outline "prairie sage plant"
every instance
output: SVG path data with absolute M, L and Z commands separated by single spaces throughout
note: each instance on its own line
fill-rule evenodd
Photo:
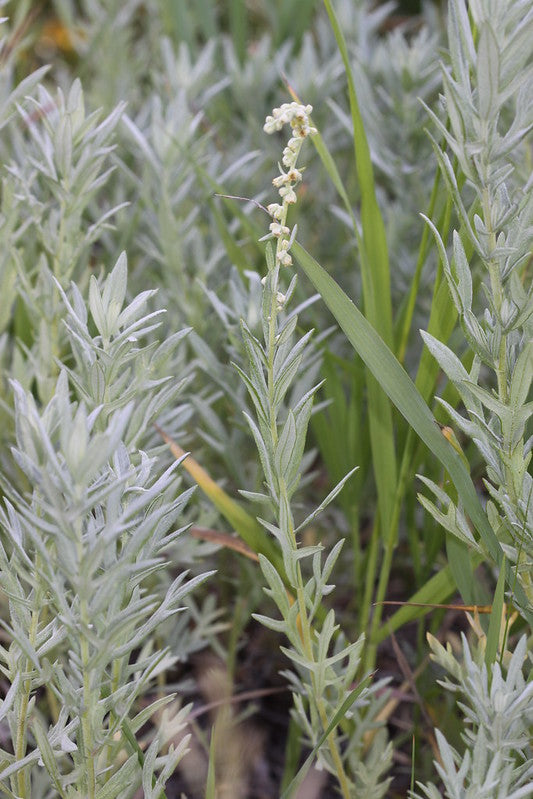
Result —
M 11 799 L 53 794 L 59 797 L 126 797 L 142 786 L 144 797 L 162 797 L 166 781 L 187 749 L 186 737 L 174 748 L 169 740 L 183 727 L 186 708 L 161 721 L 144 752 L 136 741 L 139 730 L 172 699 L 170 694 L 140 705 L 156 677 L 177 659 L 164 647 L 156 645 L 154 634 L 183 608 L 184 597 L 206 577 L 181 570 L 169 583 L 164 576 L 169 553 L 183 529 L 179 522 L 193 489 L 179 492 L 175 464 L 161 471 L 156 457 L 140 447 L 146 428 L 179 391 L 180 384 L 157 372 L 169 360 L 182 334 L 160 345 L 143 341 L 157 325 L 161 312 L 145 313 L 152 292 L 143 292 L 126 305 L 127 265 L 123 254 L 103 284 L 91 276 L 88 306 L 74 284 L 68 294 L 57 286 L 66 314 L 65 333 L 70 344 L 69 362 L 77 368 L 61 365 L 51 398 L 43 408 L 18 382 L 13 382 L 16 442 L 12 455 L 21 475 L 18 487 L 3 480 L 5 508 L 1 510 L 0 579 L 9 604 L 9 618 L 4 624 L 10 642 L 0 645 L 0 668 L 10 687 L 0 709 L 0 719 L 6 720 L 12 750 L 0 749 L 0 792 Z M 39 696 L 45 691 L 52 720 L 40 709 Z
M 288 209 L 298 200 L 295 189 L 302 179 L 302 168 L 296 164 L 304 141 L 316 132 L 308 120 L 312 107 L 293 102 L 275 109 L 266 120 L 264 131 L 274 133 L 289 124 L 291 135 L 284 150 L 279 175 L 273 181 L 281 199 L 267 208 L 273 219 L 268 237 L 276 240 L 275 251 L 267 244 L 267 273 L 263 280 L 262 317 L 263 343 L 254 336 L 245 322 L 241 322 L 242 334 L 249 361 L 248 373 L 237 367 L 252 400 L 256 418 L 245 414 L 258 450 L 264 474 L 265 493 L 243 492 L 247 498 L 263 504 L 272 514 L 272 519 L 260 519 L 266 530 L 275 537 L 281 550 L 282 560 L 276 565 L 261 555 L 260 563 L 267 585 L 266 592 L 277 606 L 281 619 L 256 614 L 255 618 L 271 629 L 287 637 L 289 645 L 280 647 L 294 667 L 286 672 L 293 694 L 295 719 L 322 766 L 335 776 L 342 796 L 346 798 L 358 796 L 383 797 L 390 782 L 386 777 L 392 754 L 383 729 L 375 736 L 375 718 L 385 699 L 377 696 L 378 684 L 370 686 L 368 678 L 356 685 L 364 639 L 363 634 L 353 643 L 346 642 L 337 625 L 334 610 L 324 611 L 322 602 L 335 587 L 328 582 L 344 542 L 338 541 L 325 559 L 321 545 L 302 545 L 299 539 L 303 530 L 336 496 L 355 469 L 346 476 L 314 511 L 299 523 L 295 519 L 292 502 L 302 475 L 302 458 L 317 384 L 301 397 L 292 396 L 290 390 L 306 348 L 310 346 L 312 330 L 297 338 L 297 315 L 286 312 L 296 285 L 296 276 L 292 277 L 285 290 L 283 272 L 293 264 L 290 249 L 296 233 L 296 226 L 291 230 L 287 223 Z
M 533 374 L 533 285 L 531 279 L 531 247 L 533 239 L 533 199 L 528 136 L 533 125 L 530 97 L 532 92 L 531 61 L 533 54 L 533 12 L 527 3 L 516 0 L 494 3 L 487 0 L 470 4 L 470 18 L 463 0 L 450 2 L 448 31 L 450 63 L 442 66 L 444 104 L 448 120 L 440 120 L 432 110 L 428 110 L 456 163 L 455 168 L 446 150 L 435 142 L 435 151 L 462 228 L 453 232 L 453 256 L 450 262 L 440 235 L 431 222 L 438 244 L 450 293 L 473 358 L 469 371 L 451 349 L 426 332 L 423 340 L 461 396 L 467 416 L 460 414 L 449 402 L 441 401 L 454 423 L 474 442 L 486 464 L 487 515 L 495 538 L 503 550 L 522 594 L 514 592 L 513 601 L 525 614 L 533 613 L 533 478 L 528 470 L 533 439 L 526 434 L 533 407 L 529 399 Z M 432 482 L 425 480 L 441 504 L 441 509 L 422 497 L 422 502 L 447 531 L 493 562 L 499 548 L 473 538 L 460 506 Z M 469 211 L 459 186 L 464 183 L 473 194 Z M 485 388 L 479 382 L 487 383 L 487 369 L 492 376 L 493 388 Z M 478 302 L 484 301 L 480 320 Z
M 446 797 L 505 799 L 519 799 L 533 795 L 533 756 L 531 736 L 533 684 L 530 665 L 528 668 L 527 637 L 522 635 L 512 653 L 505 649 L 504 638 L 507 631 L 506 626 L 502 631 L 501 649 L 502 661 L 491 664 L 489 670 L 485 661 L 486 649 L 486 637 L 478 627 L 478 639 L 472 646 L 462 634 L 462 658 L 458 660 L 449 644 L 445 647 L 433 636 L 428 636 L 432 659 L 446 672 L 446 678 L 438 683 L 458 698 L 464 718 L 464 726 L 461 737 L 466 749 L 461 755 L 450 745 L 441 731 L 435 730 L 441 759 L 435 766 L 443 785 Z M 442 795 L 434 783 L 419 785 L 424 794 L 411 793 L 412 799 L 439 799 Z
M 423 333 L 424 342 L 458 392 L 468 416 L 459 413 L 448 401 L 440 400 L 454 424 L 474 442 L 486 465 L 487 516 L 494 538 L 506 557 L 511 601 L 529 620 L 533 611 L 533 480 L 529 468 L 533 440 L 526 435 L 533 405 L 529 400 L 533 371 L 533 285 L 531 281 L 531 247 L 533 239 L 533 197 L 531 188 L 529 135 L 533 125 L 531 109 L 533 37 L 533 9 L 518 0 L 496 3 L 484 0 L 470 4 L 469 13 L 463 0 L 452 0 L 448 10 L 449 63 L 442 66 L 445 121 L 428 109 L 441 135 L 443 144 L 433 143 L 461 228 L 453 231 L 453 254 L 450 261 L 436 227 L 430 222 L 437 239 L 448 287 L 472 355 L 470 369 L 449 347 L 428 333 Z M 477 646 L 472 654 L 464 637 L 462 664 L 434 639 L 430 639 L 434 659 L 453 676 L 442 685 L 461 696 L 466 729 L 461 735 L 467 749 L 460 756 L 437 731 L 441 762 L 437 766 L 447 797 L 523 797 L 533 795 L 533 753 L 531 737 L 533 683 L 527 665 L 527 636 L 521 636 L 513 654 L 507 653 L 504 633 L 488 658 L 485 646 Z M 453 535 L 489 562 L 498 562 L 498 550 L 489 540 L 475 539 L 460 504 L 441 487 L 422 477 L 440 503 L 440 507 L 420 496 L 423 506 Z M 422 788 L 430 799 L 439 795 L 434 784 Z M 460 187 L 464 183 L 471 193 L 469 211 Z M 479 299 L 485 304 L 480 316 Z

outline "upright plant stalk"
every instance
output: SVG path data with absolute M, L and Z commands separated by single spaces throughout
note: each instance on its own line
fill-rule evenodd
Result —
M 345 645 L 342 635 L 334 636 L 338 629 L 333 609 L 319 620 L 322 599 L 333 587 L 326 584 L 343 543 L 338 541 L 322 565 L 322 546 L 300 547 L 296 534 L 339 493 L 351 472 L 341 481 L 319 507 L 300 526 L 295 524 L 291 502 L 301 477 L 304 446 L 316 386 L 300 397 L 288 394 L 310 337 L 309 332 L 294 344 L 292 339 L 297 323 L 296 315 L 285 315 L 284 310 L 294 290 L 296 278 L 292 279 L 286 294 L 281 291 L 280 271 L 293 263 L 290 250 L 295 233 L 287 225 L 288 208 L 297 201 L 294 187 L 302 180 L 297 160 L 304 139 L 315 132 L 309 121 L 310 107 L 294 102 L 275 110 L 266 120 L 265 131 L 271 133 L 290 123 L 292 134 L 284 151 L 280 175 L 273 180 L 283 202 L 267 206 L 272 218 L 269 237 L 277 239 L 275 254 L 267 248 L 268 272 L 264 279 L 262 319 L 264 345 L 260 343 L 242 320 L 241 325 L 249 362 L 248 374 L 237 368 L 247 387 L 255 408 L 257 421 L 246 415 L 260 455 L 268 494 L 246 494 L 270 506 L 276 523 L 261 522 L 279 541 L 291 595 L 287 591 L 278 572 L 270 561 L 260 555 L 260 563 L 268 585 L 267 592 L 277 604 L 283 620 L 257 615 L 259 621 L 288 637 L 291 646 L 281 648 L 297 668 L 288 674 L 293 689 L 296 718 L 312 747 L 317 749 L 319 759 L 336 778 L 343 798 L 357 797 L 364 787 L 358 783 L 357 765 L 364 757 L 362 732 L 341 735 L 338 724 L 351 724 L 344 718 L 360 661 L 363 637 L 353 644 Z M 390 752 L 382 735 L 375 741 L 381 756 L 368 771 L 377 796 L 382 796 L 389 782 L 380 779 L 389 762 Z M 363 692 L 369 705 L 360 722 L 363 727 L 377 713 L 373 687 Z M 312 578 L 304 577 L 304 561 L 312 567 Z M 353 694 L 354 708 L 358 697 Z
M 428 333 L 423 336 L 428 349 L 459 392 L 467 415 L 462 415 L 446 402 L 440 400 L 456 425 L 474 441 L 486 464 L 487 518 L 505 554 L 495 591 L 489 629 L 474 652 L 463 636 L 464 663 L 458 664 L 451 652 L 429 637 L 434 659 L 450 673 L 443 685 L 462 695 L 464 754 L 453 751 L 441 731 L 436 731 L 442 761 L 437 766 L 446 796 L 526 797 L 532 795 L 533 751 L 531 745 L 531 673 L 522 674 L 528 646 L 525 634 L 518 642 L 513 653 L 506 651 L 509 620 L 502 622 L 505 577 L 513 602 L 530 621 L 533 605 L 533 478 L 529 470 L 532 439 L 526 440 L 527 425 L 533 413 L 533 403 L 528 402 L 533 375 L 533 286 L 526 279 L 530 267 L 533 221 L 532 175 L 525 177 L 524 167 L 530 165 L 526 140 L 533 127 L 529 101 L 533 88 L 531 65 L 533 54 L 533 8 L 519 0 L 479 0 L 466 6 L 464 0 L 452 0 L 449 9 L 449 65 L 442 65 L 447 124 L 429 111 L 455 158 L 454 168 L 446 151 L 434 143 L 436 154 L 463 229 L 453 234 L 453 257 L 449 260 L 442 239 L 430 221 L 440 252 L 448 287 L 474 360 L 469 373 L 445 343 Z M 437 502 L 421 497 L 422 504 L 447 530 L 472 549 L 490 558 L 481 541 L 474 540 L 453 485 L 444 490 L 424 477 Z M 480 266 L 486 306 L 482 318 L 474 304 L 473 276 Z M 463 178 L 475 192 L 474 215 L 466 210 L 460 187 Z M 440 795 L 435 785 L 417 783 L 426 798 L 433 799 Z M 481 384 L 482 368 L 492 374 L 493 391 Z
M 272 450 L 276 451 L 279 442 L 277 412 L 275 397 L 274 359 L 276 355 L 277 313 L 283 307 L 284 301 L 279 290 L 279 270 L 281 266 L 289 266 L 293 261 L 288 251 L 290 246 L 289 231 L 286 224 L 289 205 L 295 202 L 296 197 L 292 187 L 301 180 L 301 174 L 296 167 L 298 156 L 304 139 L 316 130 L 308 125 L 307 117 L 313 109 L 306 107 L 305 109 L 295 108 L 291 123 L 293 135 L 284 153 L 283 163 L 287 168 L 287 173 L 283 173 L 273 181 L 275 186 L 280 186 L 280 195 L 283 200 L 281 207 L 269 208 L 279 221 L 271 224 L 272 233 L 277 239 L 274 268 L 269 268 L 270 288 L 270 312 L 268 320 L 267 378 L 270 411 L 270 428 L 272 439 Z M 316 663 L 311 640 L 312 632 L 305 600 L 304 583 L 299 562 L 295 561 L 296 597 L 302 641 L 305 654 L 310 663 Z M 342 795 L 349 799 L 350 793 L 348 781 L 339 752 L 336 733 L 332 731 L 328 736 L 327 740 L 331 755 L 337 774 Z M 284 476 L 280 475 L 279 484 L 280 508 L 285 507 L 287 511 L 287 529 L 290 546 L 295 557 L 297 556 L 298 548 L 290 506 L 290 497 Z M 311 681 L 314 689 L 315 699 L 323 731 L 328 728 L 330 721 L 327 715 L 325 704 L 319 692 L 313 672 L 311 672 Z M 267 121 L 265 128 L 270 128 Z
M 467 419 L 441 400 L 455 424 L 473 439 L 487 465 L 485 485 L 490 497 L 487 506 L 488 518 L 511 566 L 524 592 L 522 600 L 514 599 L 526 615 L 533 609 L 533 479 L 527 468 L 531 458 L 531 440 L 527 441 L 527 424 L 533 412 L 533 404 L 527 401 L 533 376 L 533 291 L 526 279 L 531 250 L 533 218 L 532 182 L 522 172 L 527 163 L 527 140 L 533 125 L 525 98 L 532 94 L 531 63 L 533 55 L 533 12 L 519 0 L 508 0 L 495 4 L 487 0 L 470 5 L 471 21 L 463 0 L 453 0 L 449 14 L 450 66 L 442 66 L 448 124 L 429 112 L 456 160 L 455 169 L 447 153 L 434 142 L 437 157 L 462 226 L 461 235 L 454 230 L 453 257 L 449 262 L 442 240 L 430 222 L 439 245 L 448 287 L 474 360 L 470 374 L 445 344 L 427 333 L 423 337 L 429 350 L 457 389 L 468 413 Z M 425 480 L 454 523 L 448 523 L 446 529 L 474 548 L 481 549 L 460 522 L 454 498 L 443 494 L 431 481 Z M 480 262 L 487 306 L 480 321 L 474 312 L 473 273 Z M 465 178 L 476 193 L 474 218 L 465 208 L 459 185 Z M 496 385 L 495 393 L 479 384 L 482 365 L 492 371 Z M 435 504 L 423 498 L 423 504 L 440 522 L 444 516 Z M 470 249 L 477 260 L 466 255 Z M 508 585 L 513 585 L 513 578 L 508 576 Z

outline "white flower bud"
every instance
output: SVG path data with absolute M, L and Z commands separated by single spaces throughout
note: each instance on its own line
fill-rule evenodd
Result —
M 267 210 L 270 215 L 275 219 L 281 219 L 283 215 L 283 207 L 276 203 L 272 203 L 267 206 Z
M 302 174 L 299 170 L 294 167 L 293 167 L 285 177 L 289 182 L 295 183 L 300 182 L 302 179 Z
M 289 182 L 289 176 L 284 173 L 282 173 L 282 174 L 276 177 L 272 180 L 272 184 L 277 188 L 278 188 Z
M 283 186 L 279 191 L 280 196 L 282 197 L 285 203 L 292 204 L 296 203 L 297 199 L 296 194 L 293 189 L 289 186 Z
M 273 236 L 279 238 L 282 236 L 286 236 L 290 233 L 290 229 L 286 226 L 282 226 L 279 222 L 273 222 L 269 226 Z
M 276 294 L 276 300 L 277 310 L 280 311 L 282 310 L 286 302 L 286 297 L 283 293 L 278 291 Z

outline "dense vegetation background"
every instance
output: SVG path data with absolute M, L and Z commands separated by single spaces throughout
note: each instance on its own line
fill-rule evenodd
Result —
M 337 0 L 332 6 L 309 0 L 196 0 L 60 0 L 45 3 L 5 2 L 0 65 L 0 150 L 2 162 L 0 285 L 2 532 L 0 597 L 2 680 L 0 793 L 12 797 L 211 796 L 280 797 L 312 749 L 324 768 L 308 771 L 298 797 L 343 796 L 400 797 L 431 779 L 426 796 L 531 796 L 531 684 L 521 667 L 531 661 L 531 409 L 531 97 L 531 14 L 519 0 L 496 12 L 488 2 L 454 4 L 449 26 L 444 5 Z M 310 105 L 317 134 L 304 143 L 297 207 L 288 216 L 298 241 L 348 296 L 380 336 L 342 324 L 346 307 L 296 244 L 294 269 L 278 272 L 264 254 L 277 175 L 286 132 L 267 137 L 262 124 L 273 108 L 295 101 Z M 297 272 L 290 303 L 265 308 Z M 428 411 L 427 437 L 417 425 L 417 396 Z M 456 778 L 450 744 L 466 772 Z M 269 394 L 276 367 L 280 400 Z M 332 490 L 331 502 L 315 517 L 314 510 Z M 288 466 L 297 477 L 282 491 Z M 276 449 L 285 434 L 287 459 Z M 348 776 L 343 786 L 335 751 Z M 452 691 L 440 687 L 445 668 Z M 298 542 L 283 538 L 284 523 Z

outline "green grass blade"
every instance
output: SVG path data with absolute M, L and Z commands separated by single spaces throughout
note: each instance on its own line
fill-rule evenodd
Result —
M 396 350 L 399 361 L 403 364 L 405 359 L 408 341 L 412 330 L 412 325 L 416 302 L 419 292 L 422 271 L 428 255 L 430 240 L 430 231 L 428 226 L 424 225 L 414 274 L 411 284 L 406 305 L 405 310 L 400 321 L 399 342 Z M 440 170 L 437 170 L 435 177 L 429 204 L 427 215 L 430 219 L 434 217 L 434 212 L 438 194 L 440 181 Z
M 295 241 L 292 252 L 334 316 L 351 344 L 374 375 L 381 387 L 420 438 L 437 458 L 449 474 L 464 508 L 482 540 L 484 546 L 495 563 L 501 564 L 503 555 L 500 545 L 483 510 L 474 485 L 462 459 L 442 434 L 428 406 L 413 382 L 394 355 L 368 321 L 328 273 Z M 533 620 L 533 614 L 528 609 L 528 602 L 523 590 L 518 583 L 514 588 L 518 600 L 529 620 Z M 512 585 L 512 573 L 506 568 L 508 585 Z
M 364 253 L 365 251 L 365 267 L 368 271 L 368 279 L 374 290 L 375 306 L 373 310 L 371 321 L 389 346 L 392 347 L 392 308 L 390 292 L 390 272 L 385 227 L 376 196 L 373 169 L 368 142 L 358 102 L 355 84 L 345 39 L 330 0 L 324 2 L 347 75 L 350 108 L 353 128 L 356 168 L 361 192 L 361 219 Z
M 490 675 L 490 666 L 495 662 L 497 657 L 504 600 L 505 582 L 505 559 L 499 575 L 493 599 L 486 644 L 485 657 L 485 662 Z
M 378 498 L 378 504 L 386 538 L 395 535 L 395 530 L 391 522 L 393 514 L 395 488 L 397 475 L 392 416 L 390 405 L 372 376 L 366 372 L 366 378 L 368 397 L 370 435 L 374 475 Z M 373 284 L 372 271 L 368 265 L 363 237 L 338 169 L 322 137 L 319 132 L 311 138 L 316 150 L 351 219 L 362 266 L 361 272 L 365 315 L 379 331 L 381 323 L 381 314 L 377 311 L 375 302 L 376 290 Z M 301 101 L 289 85 L 289 90 L 296 101 Z M 375 197 L 372 180 L 371 190 Z M 379 209 L 376 202 L 375 207 L 379 215 Z
M 121 729 L 133 752 L 136 756 L 141 770 L 144 768 L 145 757 L 144 753 L 139 744 L 126 719 L 124 719 L 121 725 Z M 152 785 L 155 789 L 157 782 L 155 775 L 152 775 Z M 160 795 L 162 799 L 167 799 L 165 791 L 162 789 Z
M 222 212 L 219 207 L 219 202 L 218 198 L 209 197 L 208 203 L 214 218 L 218 231 L 227 254 L 230 260 L 237 268 L 242 277 L 245 271 L 250 268 L 250 263 L 242 247 L 237 244 L 234 236 L 230 233 L 228 224 Z
M 427 327 L 428 332 L 444 344 L 448 341 L 457 321 L 457 312 L 450 297 L 447 285 L 442 280 L 434 292 L 429 321 Z M 417 388 L 426 402 L 431 400 L 434 392 L 440 368 L 437 362 L 431 355 L 428 349 L 424 347 L 420 360 L 415 381 Z
M 206 784 L 205 799 L 216 799 L 216 786 L 215 763 L 216 754 L 215 743 L 217 730 L 215 725 L 212 730 L 209 751 L 208 770 Z
M 217 3 L 213 0 L 196 0 L 192 7 L 195 9 L 195 22 L 198 33 L 204 41 L 208 41 L 213 38 L 219 33 L 217 21 Z
M 318 0 L 277 0 L 274 5 L 271 0 L 267 5 L 273 6 L 273 15 L 275 22 L 275 42 L 277 47 L 279 47 L 288 40 L 293 40 L 295 44 L 295 48 L 299 49 L 303 34 L 310 29 L 313 15 Z
M 393 336 L 389 261 L 385 227 L 376 196 L 373 169 L 369 147 L 359 106 L 345 40 L 330 0 L 324 0 L 329 19 L 343 60 L 348 82 L 349 100 L 353 129 L 356 168 L 361 196 L 361 237 L 357 233 L 357 225 L 354 223 L 360 252 L 361 272 L 365 315 L 387 344 L 392 348 Z M 397 473 L 394 429 L 390 404 L 372 376 L 368 376 L 367 381 L 370 435 L 372 448 L 373 467 L 378 497 L 378 503 L 384 536 L 387 541 L 396 535 L 392 522 Z M 340 178 L 331 158 L 327 158 L 325 145 L 320 140 L 316 147 L 328 163 L 334 184 L 345 202 L 350 207 Z
M 243 270 L 250 267 L 242 250 L 235 243 L 235 236 L 230 235 L 228 231 L 228 225 L 221 211 L 217 210 L 216 203 L 222 203 L 230 209 L 232 217 L 237 217 L 258 255 L 264 260 L 264 245 L 259 241 L 265 232 L 265 227 L 254 223 L 250 217 L 242 209 L 242 201 L 248 198 L 239 198 L 227 194 L 226 187 L 213 178 L 194 156 L 187 152 L 185 147 L 174 137 L 175 142 L 194 170 L 200 184 L 212 192 L 212 196 L 207 199 L 214 214 L 216 223 L 230 260 L 238 267 L 242 274 Z
M 360 236 L 359 227 L 355 216 L 347 193 L 335 162 L 324 141 L 320 133 L 317 128 L 317 133 L 311 137 L 311 141 L 315 148 L 329 177 L 343 202 L 346 209 L 351 218 L 353 227 L 357 238 L 357 242 L 360 249 L 362 248 L 362 243 Z M 291 94 L 299 101 L 299 99 L 291 90 Z
M 194 21 L 190 11 L 187 7 L 185 0 L 167 0 L 167 3 L 159 3 L 162 7 L 162 13 L 165 24 L 166 32 L 170 31 L 175 42 L 186 41 L 192 50 L 195 44 Z
M 246 51 L 246 46 L 248 38 L 248 13 L 245 0 L 230 0 L 229 5 L 229 26 L 232 42 L 238 57 L 241 64 L 245 63 Z
M 299 762 L 302 748 L 301 743 L 301 735 L 300 728 L 295 720 L 291 715 L 289 723 L 285 748 L 285 754 L 284 769 L 281 781 L 280 789 L 281 793 L 285 792 L 292 781 L 297 772 Z
M 441 433 L 430 410 L 413 382 L 394 355 L 368 321 L 331 277 L 299 244 L 295 243 L 292 248 L 295 256 L 343 330 L 351 344 L 374 375 L 382 388 L 410 425 L 439 460 L 450 475 L 467 510 L 487 545 L 495 561 L 499 562 L 501 555 L 499 544 L 482 510 L 474 487 L 461 459 Z
M 476 600 L 475 591 L 476 586 L 469 550 L 465 543 L 449 534 L 446 538 L 446 552 L 451 572 L 465 604 L 475 604 Z

